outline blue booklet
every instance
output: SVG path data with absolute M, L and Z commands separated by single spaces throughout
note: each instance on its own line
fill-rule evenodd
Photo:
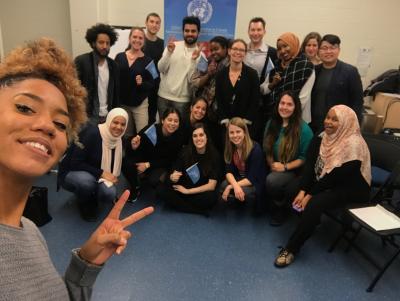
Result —
M 155 146 L 157 142 L 157 134 L 155 124 L 151 125 L 144 133 L 149 139 L 152 143 L 154 147 Z
M 199 181 L 200 177 L 200 171 L 198 165 L 198 163 L 193 164 L 193 165 L 186 169 L 186 172 L 193 183 L 194 184 L 195 184 Z
M 270 71 L 274 69 L 275 67 L 270 57 L 268 60 L 268 63 L 266 69 L 266 73 L 264 74 L 268 75 L 270 72 Z
M 203 54 L 200 54 L 200 58 L 198 63 L 197 66 L 197 70 L 199 70 L 201 72 L 206 72 L 208 68 L 208 61 Z
M 144 68 L 148 71 L 149 71 L 153 78 L 154 79 L 158 78 L 159 76 L 158 72 L 153 60 Z

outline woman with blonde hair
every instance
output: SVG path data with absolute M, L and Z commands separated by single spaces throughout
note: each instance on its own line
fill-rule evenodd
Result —
M 249 133 L 245 120 L 239 117 L 235 117 L 228 121 L 225 143 L 224 159 L 226 166 L 226 178 L 222 185 L 222 199 L 227 202 L 229 198 L 233 198 L 240 202 L 244 202 L 251 198 L 255 198 L 255 205 L 257 210 L 262 203 L 262 199 L 264 194 L 265 178 L 266 173 L 262 150 L 259 144 L 251 139 Z
M 120 90 L 120 94 L 121 104 L 123 104 L 131 114 L 133 118 L 128 127 L 128 133 L 132 136 L 132 128 L 134 124 L 137 133 L 148 124 L 148 97 L 155 85 L 154 79 L 152 74 L 149 70 L 151 65 L 155 65 L 151 58 L 145 55 L 142 50 L 145 40 L 145 33 L 143 29 L 139 27 L 132 27 L 129 36 L 129 44 L 127 50 L 117 54 L 115 60 L 119 68 Z

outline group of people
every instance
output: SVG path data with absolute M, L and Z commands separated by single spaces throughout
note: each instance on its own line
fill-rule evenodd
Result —
M 220 35 L 209 40 L 209 54 L 206 68 L 202 66 L 205 55 L 197 42 L 202 26 L 196 16 L 185 17 L 182 22 L 183 42 L 170 36 L 163 51 L 161 46 L 163 42 L 157 35 L 162 20 L 157 13 L 150 13 L 146 19 L 146 31 L 138 27 L 131 28 L 127 50 L 116 55 L 115 61 L 107 57 L 109 49 L 116 39 L 113 28 L 105 24 L 98 24 L 88 29 L 86 38 L 93 49 L 91 53 L 78 56 L 75 61 L 82 84 L 87 84 L 84 68 L 80 67 L 85 56 L 98 66 L 92 77 L 92 86 L 86 88 L 89 92 L 88 113 L 91 122 L 80 134 L 80 142 L 84 147 L 72 146 L 60 165 L 59 185 L 77 194 L 82 215 L 87 220 L 96 220 L 98 200 L 115 201 L 117 194 L 115 186 L 122 171 L 129 184 L 131 193 L 128 201 L 136 201 L 145 180 L 157 191 L 157 197 L 166 204 L 179 210 L 207 215 L 218 201 L 240 204 L 251 203 L 256 214 L 268 211 L 271 225 L 282 225 L 292 208 L 303 210 L 298 192 L 307 191 L 302 185 L 306 173 L 310 171 L 308 155 L 314 140 L 325 135 L 330 108 L 348 107 L 356 116 L 354 130 L 361 120 L 362 94 L 361 80 L 356 68 L 338 60 L 341 39 L 331 33 L 322 37 L 316 32 L 308 33 L 302 44 L 294 33 L 286 32 L 279 36 L 275 48 L 264 43 L 266 24 L 263 18 L 257 17 L 250 20 L 248 28 L 250 44 L 241 39 L 228 40 Z M 102 83 L 104 65 L 109 66 L 108 86 Z M 325 159 L 317 161 L 323 168 Z
M 198 68 L 203 49 L 196 44 L 201 29 L 199 19 L 193 16 L 185 17 L 182 24 L 183 42 L 170 37 L 163 51 L 163 40 L 157 36 L 161 20 L 158 14 L 152 13 L 146 17 L 146 31 L 138 27 L 131 28 L 127 49 L 116 56 L 115 61 L 108 57 L 109 50 L 118 38 L 114 29 L 106 24 L 98 24 L 87 30 L 86 39 L 94 51 L 77 57 L 74 65 L 52 40 L 43 39 L 13 51 L 0 67 L 0 101 L 5 104 L 2 113 L 0 170 L 1 208 L 0 216 L 1 246 L 9 245 L 14 240 L 21 243 L 11 248 L 0 248 L 1 258 L 7 258 L 7 264 L 25 266 L 13 248 L 29 248 L 38 259 L 32 263 L 40 266 L 43 276 L 23 283 L 32 287 L 39 285 L 36 293 L 66 299 L 67 292 L 50 261 L 43 239 L 32 223 L 21 216 L 34 178 L 44 173 L 56 163 L 69 145 L 65 156 L 59 165 L 58 185 L 76 194 L 82 217 L 89 221 L 97 219 L 99 201 L 115 202 L 113 210 L 82 248 L 74 251 L 71 265 L 64 279 L 71 297 L 90 297 L 91 285 L 102 264 L 114 253 L 121 254 L 131 234 L 124 228 L 152 212 L 153 208 L 147 208 L 120 221 L 119 214 L 126 201 L 135 202 L 145 181 L 157 191 L 157 197 L 167 205 L 181 211 L 208 215 L 218 201 L 240 207 L 251 203 L 256 213 L 269 212 L 273 226 L 281 224 L 291 208 L 302 213 L 298 225 L 274 261 L 277 268 L 289 265 L 318 224 L 324 210 L 343 207 L 348 203 L 368 198 L 371 176 L 369 152 L 359 128 L 362 105 L 362 90 L 360 77 L 354 67 L 338 60 L 340 45 L 339 37 L 329 34 L 322 37 L 317 33 L 308 34 L 301 45 L 295 33 L 284 33 L 277 39 L 277 49 L 262 42 L 266 32 L 266 23 L 261 17 L 250 20 L 248 29 L 250 44 L 241 39 L 230 41 L 218 35 L 209 42 L 210 53 L 206 70 Z M 126 192 L 118 199 L 116 185 L 122 173 L 129 182 L 130 194 Z M 89 268 L 92 276 L 81 283 Z M 41 256 L 47 257 L 44 266 Z

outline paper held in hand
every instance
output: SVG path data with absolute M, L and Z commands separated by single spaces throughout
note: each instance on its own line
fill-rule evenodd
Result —
M 380 205 L 374 206 L 354 209 L 350 209 L 350 212 L 364 222 L 377 231 L 391 230 L 396 229 L 400 229 L 400 218 Z

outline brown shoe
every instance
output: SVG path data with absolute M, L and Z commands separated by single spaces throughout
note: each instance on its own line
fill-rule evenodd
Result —
M 277 267 L 282 268 L 287 266 L 291 264 L 294 260 L 294 255 L 288 250 L 284 248 L 282 248 L 275 260 L 274 265 Z

